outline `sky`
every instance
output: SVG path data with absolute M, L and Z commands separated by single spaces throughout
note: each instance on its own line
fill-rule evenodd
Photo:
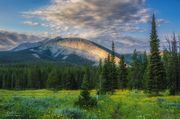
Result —
M 157 17 L 158 31 L 160 39 L 163 39 L 164 36 L 173 32 L 180 33 L 180 16 L 178 13 L 180 10 L 180 0 L 0 0 L 0 29 L 2 30 L 18 32 L 25 33 L 40 34 L 48 36 L 74 37 L 78 37 L 85 38 L 89 40 L 93 40 L 104 45 L 108 47 L 110 46 L 110 41 L 115 41 L 117 48 L 123 52 L 128 52 L 129 49 L 139 48 L 140 51 L 146 49 L 150 31 L 150 24 L 152 13 L 155 13 L 156 17 Z

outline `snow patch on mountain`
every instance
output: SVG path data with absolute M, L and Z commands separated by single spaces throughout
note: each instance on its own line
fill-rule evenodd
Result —
M 39 59 L 40 59 L 40 56 L 37 54 L 32 54 L 33 56 Z
M 13 49 L 11 50 L 16 52 L 19 51 L 26 50 L 27 49 L 31 49 L 41 46 L 41 42 L 30 43 L 28 42 L 26 43 L 24 43 L 19 45 Z
M 87 40 L 78 38 L 62 38 L 58 37 L 54 39 L 46 39 L 42 41 L 31 43 L 24 43 L 11 50 L 14 52 L 16 52 L 26 50 L 33 52 L 33 54 L 32 55 L 37 58 L 42 58 L 37 54 L 41 54 L 41 56 L 46 56 L 56 60 L 56 59 L 60 59 L 59 58 L 63 60 L 69 59 L 69 56 L 73 57 L 71 56 L 75 55 L 81 57 L 81 58 L 89 60 L 94 62 L 95 63 L 99 62 L 100 59 L 103 59 L 107 57 L 107 56 L 111 51 L 105 48 L 104 47 Z M 116 57 L 117 62 L 120 59 Z
M 67 56 L 65 56 L 61 59 L 65 60 L 69 57 Z

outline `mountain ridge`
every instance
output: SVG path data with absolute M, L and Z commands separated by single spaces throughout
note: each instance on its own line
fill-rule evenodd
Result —
M 2 52 L 0 52 L 0 61 L 1 63 L 9 61 L 10 63 L 25 61 L 39 61 L 44 60 L 56 62 L 60 61 L 65 62 L 67 62 L 75 64 L 88 64 L 97 65 L 100 59 L 104 60 L 107 56 L 107 55 L 112 53 L 112 51 L 98 44 L 88 40 L 80 38 L 65 38 L 57 37 L 53 39 L 46 39 L 41 41 L 30 43 L 29 42 L 23 43 L 12 49 L 8 51 Z M 117 64 L 119 61 L 119 54 L 116 53 L 116 57 L 115 58 Z M 10 60 L 6 61 L 6 59 Z

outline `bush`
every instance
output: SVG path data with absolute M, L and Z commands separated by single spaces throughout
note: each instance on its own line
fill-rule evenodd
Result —
M 85 116 L 84 112 L 81 110 L 77 108 L 71 108 L 69 109 L 57 110 L 56 109 L 55 114 L 60 115 L 66 118 L 71 119 L 85 119 L 83 117 Z
M 66 108 L 62 110 L 56 110 L 53 116 L 51 114 L 51 119 L 98 119 L 97 115 L 96 115 L 93 113 L 89 113 L 78 108 Z M 56 118 L 53 118 L 54 117 Z M 60 117 L 62 118 L 59 118 Z
M 2 117 L 0 117 L 0 118 L 7 119 L 39 119 L 40 116 L 47 111 L 47 109 L 50 105 L 51 99 L 49 98 L 39 98 L 27 97 L 29 98 L 14 96 L 16 97 L 11 97 L 13 98 L 9 100 L 2 105 L 2 109 L 6 110 L 7 113 L 4 113 Z
M 90 114 L 86 115 L 86 118 L 89 119 L 98 119 L 98 117 L 97 116 L 92 114 Z

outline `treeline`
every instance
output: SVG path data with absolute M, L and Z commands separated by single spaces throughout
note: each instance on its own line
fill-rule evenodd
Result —
M 96 68 L 87 66 L 88 67 L 74 66 L 69 65 L 49 64 L 37 64 L 35 65 L 1 65 L 0 68 L 0 88 L 7 89 L 41 89 L 45 88 L 54 89 L 80 89 L 80 88 L 83 78 L 85 72 L 88 72 L 89 82 L 90 88 L 95 88 L 95 82 Z
M 150 53 L 148 56 L 145 51 L 144 54 L 139 54 L 135 49 L 134 51 L 131 64 L 127 65 L 125 62 L 124 56 L 122 54 L 120 60 L 119 65 L 115 65 L 115 52 L 114 43 L 112 43 L 112 51 L 113 53 L 108 55 L 108 56 L 104 61 L 102 66 L 101 60 L 100 63 L 99 70 L 100 74 L 99 79 L 100 84 L 98 89 L 100 93 L 104 94 L 108 93 L 112 93 L 117 89 L 135 89 L 144 90 L 150 94 L 153 95 L 159 95 L 161 91 L 168 90 L 169 90 L 172 95 L 180 94 L 180 38 L 178 41 L 176 35 L 173 35 L 172 39 L 168 39 L 167 41 L 169 47 L 168 48 L 164 47 L 164 51 L 160 52 L 160 41 L 158 38 L 156 27 L 156 22 L 155 17 L 153 14 L 152 21 L 152 30 L 150 36 Z
M 144 90 L 149 93 L 153 95 L 159 95 L 161 91 L 169 90 L 172 95 L 180 94 L 180 38 L 178 39 L 175 34 L 171 39 L 167 39 L 167 45 L 161 53 L 160 48 L 160 41 L 157 34 L 155 17 L 153 14 L 152 21 L 152 30 L 150 36 L 150 52 L 148 55 L 146 52 L 140 53 L 135 50 L 132 56 L 131 64 L 127 64 L 125 57 L 121 54 L 119 64 L 116 64 L 115 59 L 115 46 L 113 41 L 112 44 L 112 53 L 104 60 L 100 60 L 99 66 L 74 66 L 70 65 L 48 64 L 24 65 L 0 65 L 0 88 L 7 89 L 41 89 L 45 88 L 50 89 L 68 89 L 73 90 L 78 89 L 82 89 L 82 85 L 84 80 L 86 80 L 84 85 L 88 84 L 88 87 L 86 87 L 86 90 L 92 89 L 96 89 L 98 94 L 102 94 L 113 93 L 117 89 L 133 89 Z
M 166 71 L 165 69 L 166 77 L 166 83 L 165 83 L 167 87 L 170 91 L 171 94 L 176 95 L 174 94 L 179 94 L 180 92 L 180 36 L 178 39 L 174 33 L 172 36 L 172 38 L 168 38 L 166 39 L 168 44 L 168 47 L 164 49 L 163 60 L 164 60 L 164 64 Z
M 100 61 L 100 63 L 97 71 L 99 72 L 99 81 L 98 91 L 103 94 L 108 93 L 115 93 L 113 92 L 117 89 L 134 89 L 143 90 L 147 88 L 147 77 L 148 57 L 146 52 L 142 53 L 144 54 L 137 52 L 135 49 L 134 52 L 132 56 L 132 60 L 130 64 L 126 64 L 124 55 L 121 55 L 120 59 L 121 59 L 118 65 L 115 62 L 115 57 L 112 52 L 111 56 L 110 53 L 107 58 L 103 61 Z M 112 43 L 112 51 L 115 52 L 114 49 L 114 43 Z

